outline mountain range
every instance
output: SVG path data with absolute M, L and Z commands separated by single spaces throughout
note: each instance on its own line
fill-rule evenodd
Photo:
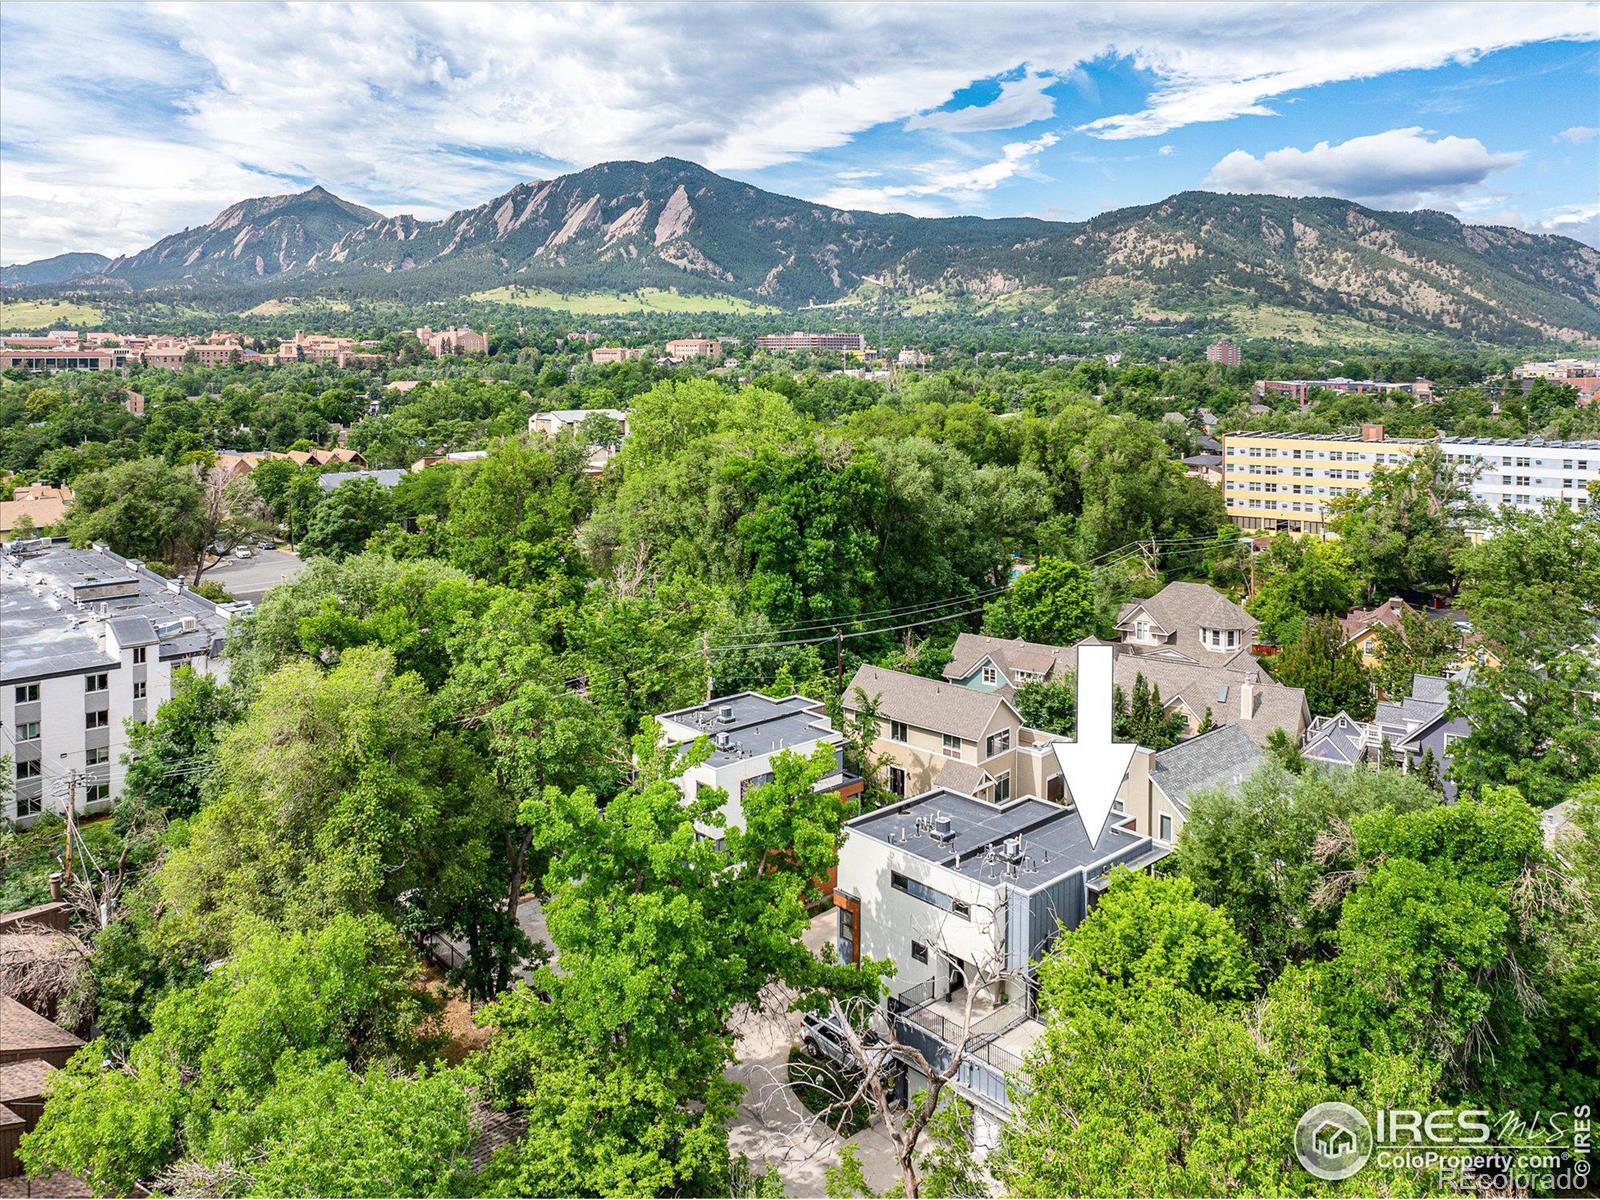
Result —
M 1190 192 L 1072 223 L 1025 218 L 928 218 L 840 209 L 770 193 L 680 159 L 608 163 L 546 181 L 522 183 L 488 202 L 435 221 L 379 214 L 316 187 L 298 194 L 241 201 L 204 226 L 173 234 L 137 254 L 92 263 L 68 280 L 46 266 L 74 255 L 6 269 L 5 283 L 133 290 L 225 291 L 250 295 L 340 293 L 438 299 L 513 284 L 565 292 L 663 287 L 728 294 L 784 308 L 835 302 L 888 287 L 897 297 L 982 306 L 1076 306 L 1119 301 L 1147 314 L 1187 313 L 1223 302 L 1346 317 L 1379 329 L 1491 339 L 1588 341 L 1600 338 L 1600 251 L 1570 239 L 1506 227 L 1467 225 L 1441 212 L 1382 212 L 1342 199 Z

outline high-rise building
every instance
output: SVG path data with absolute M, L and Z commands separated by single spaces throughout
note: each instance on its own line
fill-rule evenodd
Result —
M 1240 365 L 1241 358 L 1239 346 L 1227 339 L 1220 339 L 1207 347 L 1206 356 L 1208 362 L 1233 367 Z
M 1363 425 L 1360 434 L 1233 433 L 1223 436 L 1223 488 L 1226 511 L 1231 522 L 1243 529 L 1323 534 L 1331 499 L 1369 487 L 1374 470 L 1402 465 L 1432 443 L 1428 439 L 1386 438 L 1383 425 Z

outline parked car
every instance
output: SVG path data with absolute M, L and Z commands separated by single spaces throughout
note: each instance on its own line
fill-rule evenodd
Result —
M 254 557 L 254 552 L 249 546 L 240 546 L 233 551 L 234 557 L 238 559 L 249 559 Z
M 269 538 L 263 538 L 258 540 L 257 545 L 258 549 L 272 549 L 276 548 L 277 544 L 276 540 Z
M 803 1015 L 801 1043 L 806 1053 L 815 1058 L 823 1058 L 840 1065 L 846 1065 L 854 1062 L 854 1057 L 842 1032 L 832 1018 L 813 1013 L 807 1013 Z

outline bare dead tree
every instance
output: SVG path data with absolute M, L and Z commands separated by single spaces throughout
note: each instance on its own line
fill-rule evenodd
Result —
M 945 1016 L 937 1039 L 948 1052 L 933 1059 L 918 1045 L 902 1036 L 902 1018 L 863 998 L 830 998 L 828 1012 L 843 1034 L 856 1079 L 853 1093 L 843 1101 L 847 1107 L 865 1099 L 870 1103 L 878 1123 L 893 1145 L 903 1197 L 914 1200 L 921 1194 L 922 1172 L 919 1155 L 921 1141 L 952 1083 L 956 1083 L 986 1034 L 975 1026 L 988 1013 L 974 1015 L 980 995 L 997 996 L 1009 979 L 999 945 L 979 964 L 962 964 L 964 995 L 956 1020 Z M 926 1087 L 898 1108 L 884 1079 L 896 1062 L 914 1068 L 928 1081 Z M 986 919 L 992 929 L 1002 915 L 975 909 L 971 915 L 974 924 Z M 936 948 L 944 939 L 932 935 L 927 944 Z

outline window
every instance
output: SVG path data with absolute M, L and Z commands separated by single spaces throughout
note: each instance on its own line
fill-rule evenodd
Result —
M 1011 729 L 1007 727 L 988 736 L 986 743 L 986 757 L 991 758 L 1008 750 L 1011 745 Z
M 1160 818 L 1160 829 L 1159 840 L 1165 843 L 1172 842 L 1173 826 L 1172 816 L 1163 813 Z
M 132 662 L 135 664 L 144 664 L 146 661 L 147 647 L 140 646 L 132 649 Z
M 146 697 L 147 693 L 147 682 L 143 680 L 138 680 L 133 683 L 132 697 L 135 699 L 142 699 Z
M 954 735 L 942 734 L 942 747 L 944 756 L 959 759 L 962 753 L 962 743 L 960 738 Z
M 1149 639 L 1150 633 L 1150 625 L 1148 620 L 1140 619 L 1135 622 L 1135 636 L 1136 640 L 1144 641 Z
M 108 684 L 108 674 L 103 672 L 85 676 L 86 692 L 91 693 L 101 692 L 107 690 Z
M 911 879 L 899 872 L 891 872 L 891 887 L 938 908 L 964 918 L 969 917 L 969 906 L 965 901 L 957 900 L 917 880 Z
M 998 681 L 998 672 L 994 666 L 990 665 L 982 667 L 981 678 L 983 684 L 991 686 L 996 685 Z
M 17 727 L 16 741 L 19 743 L 38 740 L 40 736 L 40 725 L 38 721 L 19 723 Z
M 15 702 L 19 704 L 37 702 L 40 697 L 40 686 L 37 682 L 16 686 L 15 691 Z
M 896 720 L 891 720 L 890 725 L 890 738 L 894 741 L 903 743 L 908 741 L 907 727 L 905 722 Z
M 96 747 L 86 750 L 86 766 L 104 765 L 109 759 L 109 747 Z
M 109 728 L 109 712 L 103 710 L 86 714 L 85 727 L 89 729 Z
M 906 794 L 907 772 L 901 767 L 892 765 L 889 769 L 889 789 L 895 796 L 903 798 Z
M 42 774 L 42 763 L 38 760 L 18 761 L 16 771 L 16 777 L 20 781 L 39 778 Z
M 16 807 L 17 818 L 38 815 L 42 810 L 42 796 L 37 795 L 29 797 L 18 797 Z
M 109 796 L 109 784 L 104 782 L 89 784 L 85 791 L 85 803 L 93 803 L 105 801 Z
M 1003 772 L 996 777 L 994 792 L 994 803 L 1003 805 L 1009 801 L 1011 794 L 1011 781 L 1009 772 Z
M 929 961 L 928 949 L 926 945 L 920 942 L 912 941 L 911 946 L 911 956 L 914 961 L 925 963 Z
M 1120 794 L 1113 801 L 1112 807 L 1114 811 L 1120 814 L 1126 812 L 1125 803 Z

